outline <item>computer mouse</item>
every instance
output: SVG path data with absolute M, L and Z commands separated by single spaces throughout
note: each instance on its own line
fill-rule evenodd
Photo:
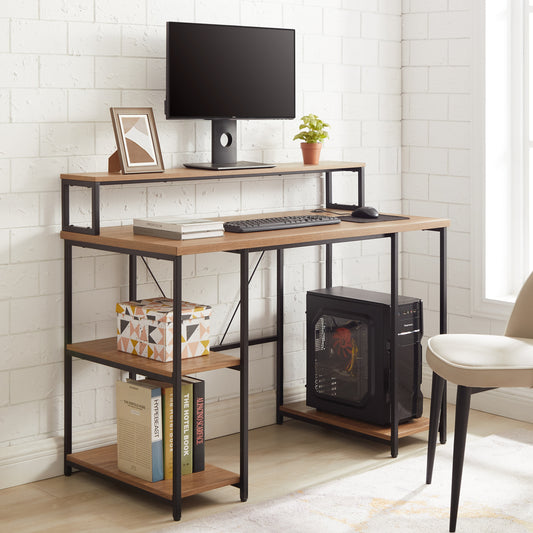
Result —
M 366 218 L 370 219 L 379 217 L 379 212 L 374 207 L 368 206 L 358 206 L 351 214 L 352 217 L 361 218 Z

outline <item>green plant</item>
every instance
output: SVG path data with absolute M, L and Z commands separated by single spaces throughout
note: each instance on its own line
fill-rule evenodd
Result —
M 311 114 L 301 117 L 302 123 L 299 127 L 300 130 L 305 130 L 300 132 L 294 136 L 293 140 L 300 139 L 307 143 L 318 143 L 329 137 L 329 133 L 324 129 L 330 127 L 328 124 L 319 119 L 317 115 Z

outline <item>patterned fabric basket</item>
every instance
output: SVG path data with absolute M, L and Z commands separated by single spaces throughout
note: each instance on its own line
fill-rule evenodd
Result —
M 117 303 L 116 307 L 117 315 L 117 350 L 165 362 L 173 360 L 173 300 L 166 298 L 151 298 L 138 301 L 132 301 Z M 203 305 L 182 301 L 181 327 L 182 345 L 181 359 L 205 355 L 209 354 L 209 320 L 212 307 Z

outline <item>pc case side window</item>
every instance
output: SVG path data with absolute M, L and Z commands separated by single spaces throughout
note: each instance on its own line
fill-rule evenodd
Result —
M 319 317 L 314 326 L 315 340 L 314 365 L 314 389 L 316 394 L 323 397 L 334 397 L 339 401 L 357 405 L 362 405 L 367 402 L 369 390 L 369 325 L 368 321 L 347 318 L 337 315 L 324 314 Z

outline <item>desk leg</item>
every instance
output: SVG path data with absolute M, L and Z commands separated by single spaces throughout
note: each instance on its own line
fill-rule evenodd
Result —
M 129 300 L 131 301 L 137 299 L 137 257 L 135 254 L 131 254 L 127 257 L 129 257 Z M 129 375 L 129 379 L 136 379 L 136 372 L 130 370 Z
M 360 206 L 364 206 L 365 204 L 365 167 L 363 166 L 358 169 L 358 205 Z
M 137 255 L 131 254 L 127 257 L 129 257 L 129 300 L 137 300 Z
M 93 183 L 91 189 L 92 215 L 92 228 L 95 235 L 100 235 L 100 183 Z
M 64 475 L 69 477 L 72 473 L 72 467 L 67 465 L 66 460 L 67 455 L 72 453 L 72 357 L 67 351 L 66 346 L 72 342 L 72 245 L 69 241 L 65 241 L 64 244 Z
M 326 288 L 331 288 L 333 283 L 332 278 L 332 244 L 328 242 L 325 246 L 326 254 L 325 264 L 326 268 Z
M 440 228 L 439 232 L 440 238 L 440 333 L 443 334 L 447 333 L 447 228 Z M 441 445 L 442 444 L 446 443 L 447 437 L 447 382 L 444 380 L 441 409 L 439 432 Z
M 249 251 L 242 251 L 240 254 L 240 294 L 241 298 L 240 319 L 240 485 L 240 498 L 243 502 L 247 500 L 248 496 L 248 391 L 249 355 L 248 351 L 249 335 L 249 293 L 248 289 L 249 267 Z
M 173 441 L 175 444 L 173 447 L 173 478 L 172 482 L 173 494 L 173 517 L 175 521 L 180 520 L 181 516 L 181 465 L 182 445 L 175 445 L 182 442 L 182 432 L 181 401 L 182 397 L 181 390 L 181 312 L 182 290 L 182 257 L 179 256 L 173 259 L 173 329 L 174 333 L 173 338 L 173 373 L 174 383 L 173 406 Z
M 277 424 L 283 424 L 283 416 L 280 410 L 280 406 L 283 405 L 284 399 L 283 385 L 284 383 L 284 276 L 284 249 L 277 249 L 277 317 L 276 321 L 277 327 L 276 335 L 277 339 L 276 354 L 276 420 Z
M 397 335 L 398 329 L 397 325 L 398 305 L 398 234 L 390 234 L 391 242 L 391 335 L 390 358 L 390 402 L 391 424 L 391 457 L 397 457 L 398 453 L 398 429 L 399 421 L 397 401 L 397 346 L 398 342 Z
M 325 174 L 325 204 L 326 208 L 327 208 L 331 207 L 332 201 L 332 180 L 331 182 L 332 176 L 332 172 L 330 171 L 326 171 Z

